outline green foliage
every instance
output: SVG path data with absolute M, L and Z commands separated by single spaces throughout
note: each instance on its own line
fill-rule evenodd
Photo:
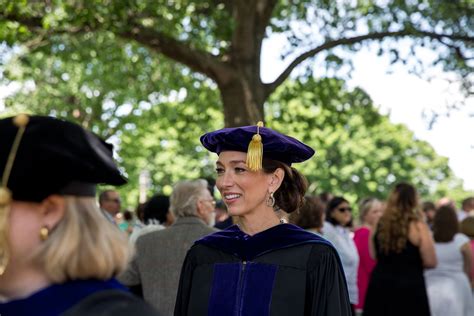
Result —
M 150 193 L 162 192 L 169 193 L 173 184 L 180 180 L 200 178 L 214 179 L 215 155 L 209 153 L 200 144 L 199 137 L 206 132 L 223 127 L 223 117 L 219 102 L 217 91 L 208 88 L 198 91 L 190 89 L 186 92 L 186 96 L 181 102 L 165 102 L 152 107 L 149 111 L 144 112 L 140 118 L 133 124 L 128 125 L 119 135 L 120 141 L 120 155 L 122 159 L 122 165 L 129 175 L 129 184 L 121 191 L 127 193 L 129 201 L 138 201 L 138 176 L 141 171 L 146 170 L 150 173 L 151 179 Z
M 24 82 L 22 89 L 6 100 L 6 110 L 2 116 L 23 112 L 56 116 L 76 122 L 114 143 L 118 150 L 118 157 L 129 178 L 129 184 L 120 189 L 130 205 L 135 205 L 138 199 L 138 178 L 141 171 L 146 170 L 152 175 L 148 194 L 169 192 L 172 184 L 181 179 L 213 176 L 213 168 L 205 164 L 210 156 L 199 144 L 199 136 L 211 129 L 221 128 L 223 120 L 221 101 L 213 83 L 201 76 L 190 74 L 189 70 L 155 56 L 146 49 L 135 44 L 119 42 L 113 33 L 103 32 L 92 37 L 88 34 L 72 38 L 55 37 L 50 44 L 36 49 L 34 53 L 17 53 L 6 65 L 4 73 L 9 82 Z
M 310 181 L 309 195 L 325 191 L 343 195 L 353 202 L 367 196 L 385 198 L 394 183 L 400 181 L 410 181 L 417 186 L 424 197 L 434 199 L 447 195 L 460 198 L 466 196 L 461 186 L 461 181 L 453 176 L 445 158 L 438 156 L 429 144 L 415 139 L 412 132 L 404 126 L 391 124 L 387 117 L 380 115 L 367 94 L 359 88 L 348 92 L 342 80 L 332 79 L 291 82 L 281 87 L 268 103 L 266 108 L 268 126 L 297 137 L 317 150 L 316 156 L 306 163 L 295 165 Z M 147 170 L 151 176 L 151 184 L 148 191 L 150 195 L 157 192 L 169 192 L 176 181 L 192 178 L 214 178 L 214 165 L 216 157 L 203 149 L 199 142 L 199 136 L 208 131 L 222 128 L 223 117 L 217 89 L 203 81 L 199 89 L 184 89 L 173 98 L 165 98 L 122 119 L 112 139 L 117 146 L 120 165 L 125 169 L 130 183 L 120 189 L 129 205 L 135 205 L 138 200 L 138 180 L 140 172 Z M 44 98 L 43 103 L 43 113 L 68 114 L 67 105 L 57 103 L 54 98 Z M 100 118 L 106 114 L 98 114 L 89 122 L 103 135 L 109 129 Z M 10 111 L 19 111 L 13 97 Z M 103 113 L 118 110 L 103 106 Z M 82 117 L 67 117 L 80 123 Z M 20 99 L 28 97 L 20 94 Z M 140 107 L 132 103 L 134 109 Z
M 376 1 L 281 0 L 276 2 L 266 29 L 267 34 L 283 34 L 288 40 L 288 47 L 282 52 L 283 56 L 293 55 L 326 43 L 365 34 L 404 31 L 406 36 L 374 38 L 368 41 L 347 44 L 340 47 L 351 52 L 359 50 L 365 44 L 379 42 L 380 52 L 393 56 L 393 62 L 401 61 L 406 64 L 415 56 L 420 56 L 410 66 L 413 71 L 421 73 L 426 62 L 416 47 L 430 48 L 437 57 L 434 62 L 441 65 L 448 71 L 456 71 L 462 80 L 466 90 L 472 92 L 472 51 L 474 43 L 474 4 L 472 0 L 453 1 L 423 0 L 402 1 L 398 0 Z M 232 40 L 238 23 L 252 25 L 251 16 L 244 16 L 238 22 L 235 17 L 239 7 L 238 2 L 217 0 L 210 1 L 128 0 L 124 1 L 80 0 L 56 1 L 22 1 L 0 0 L 0 40 L 5 40 L 11 45 L 21 43 L 32 45 L 28 41 L 40 36 L 47 41 L 52 34 L 66 34 L 72 36 L 83 33 L 94 33 L 106 31 L 116 34 L 117 38 L 128 32 L 134 33 L 137 37 L 142 34 L 158 34 L 186 43 L 190 49 L 197 49 L 222 58 L 236 58 L 241 52 L 233 50 Z M 339 50 L 331 49 L 321 52 L 334 67 L 340 67 L 341 62 L 350 62 L 350 56 Z M 263 2 L 254 6 L 253 11 L 263 10 L 270 2 Z M 257 50 L 252 57 L 260 56 Z M 409 41 L 400 42 L 403 37 Z
M 24 82 L 22 93 L 17 94 L 13 102 L 18 110 L 29 111 L 39 114 L 51 114 L 78 121 L 85 127 L 91 129 L 105 138 L 112 136 L 124 125 L 131 122 L 160 100 L 176 93 L 187 85 L 199 84 L 199 80 L 194 81 L 193 76 L 185 76 L 186 69 L 176 64 L 172 64 L 154 56 L 146 49 L 131 43 L 122 43 L 113 33 L 104 32 L 93 35 L 88 33 L 77 37 L 56 36 L 50 39 L 48 45 L 38 47 L 34 52 L 17 54 L 5 67 L 4 74 L 8 82 Z
M 359 89 L 348 91 L 342 80 L 332 79 L 324 79 L 319 81 L 293 82 L 280 88 L 267 104 L 267 119 L 271 127 L 294 136 L 316 149 L 316 157 L 296 167 L 305 174 L 310 183 L 309 194 L 315 194 L 326 191 L 344 195 L 353 202 L 368 196 L 372 196 L 384 199 L 396 182 L 405 181 L 413 183 L 419 190 L 423 197 L 436 199 L 445 195 L 464 194 L 461 181 L 453 175 L 449 167 L 447 158 L 440 157 L 428 143 L 416 139 L 411 131 L 404 125 L 393 125 L 386 116 L 380 115 L 368 95 Z
M 59 116 L 75 121 L 117 144 L 120 160 L 130 177 L 130 184 L 122 189 L 130 204 L 135 204 L 138 194 L 138 175 L 143 170 L 149 170 L 152 179 L 150 193 L 169 191 L 170 186 L 179 179 L 212 176 L 214 159 L 199 146 L 198 138 L 203 133 L 223 126 L 223 112 L 219 87 L 195 69 L 232 69 L 231 75 L 238 78 L 244 72 L 246 82 L 259 83 L 260 67 L 253 67 L 260 55 L 261 39 L 248 42 L 251 48 L 235 45 L 236 30 L 246 32 L 245 28 L 257 25 L 250 15 L 236 18 L 240 2 L 232 1 L 104 0 L 22 1 L 0 0 L 0 40 L 15 49 L 0 59 L 3 72 L 0 78 L 2 84 L 21 83 L 20 91 L 7 100 L 5 115 L 21 111 Z M 353 200 L 366 195 L 385 196 L 393 183 L 403 180 L 414 182 L 425 197 L 462 196 L 461 182 L 453 176 L 445 158 L 437 156 L 429 145 L 416 139 L 405 126 L 391 124 L 387 117 L 380 115 L 365 92 L 359 89 L 347 91 L 343 81 L 334 79 L 313 80 L 315 65 L 307 63 L 308 71 L 303 79 L 284 85 L 266 101 L 266 117 L 270 126 L 300 138 L 317 149 L 317 157 L 299 167 L 312 183 L 311 192 L 326 191 L 344 194 Z M 279 0 L 265 29 L 266 35 L 281 34 L 287 38 L 288 45 L 281 55 L 293 57 L 310 49 L 360 35 L 402 31 L 408 36 L 402 46 L 397 36 L 389 41 L 384 38 L 333 46 L 320 52 L 324 67 L 343 70 L 353 53 L 368 43 L 379 42 L 380 54 L 389 54 L 394 62 L 402 61 L 419 73 L 427 65 L 417 47 L 430 48 L 436 55 L 434 62 L 459 75 L 466 93 L 472 93 L 473 0 L 449 1 L 401 0 L 379 1 Z M 174 40 L 177 48 L 184 48 L 200 56 L 199 63 L 184 53 L 173 55 L 173 49 L 164 54 L 160 41 Z M 439 38 L 420 35 L 421 31 L 432 34 L 446 34 Z

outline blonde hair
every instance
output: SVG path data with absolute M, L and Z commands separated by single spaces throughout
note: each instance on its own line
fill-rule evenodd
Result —
M 33 255 L 34 260 L 42 267 L 49 278 L 57 284 L 68 280 L 93 278 L 105 280 L 117 275 L 125 270 L 129 260 L 133 254 L 133 249 L 128 243 L 126 235 L 108 221 L 98 207 L 94 198 L 85 197 L 65 196 L 66 208 L 64 216 L 58 224 L 50 233 L 48 238 Z
M 382 202 L 376 198 L 370 197 L 369 197 L 362 200 L 359 205 L 359 218 L 360 224 L 364 224 L 366 215 L 367 215 L 370 210 L 375 206 L 382 205 Z
M 191 216 L 197 216 L 197 203 L 207 189 L 207 181 L 202 179 L 190 181 L 189 180 L 179 182 L 174 186 L 173 191 L 170 197 L 170 210 L 177 218 Z

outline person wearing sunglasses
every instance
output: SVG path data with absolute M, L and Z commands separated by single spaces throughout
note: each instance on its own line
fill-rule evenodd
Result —
M 348 201 L 343 196 L 336 196 L 328 202 L 326 209 L 326 220 L 323 227 L 323 236 L 332 242 L 339 253 L 346 278 L 353 316 L 355 313 L 355 306 L 358 302 L 357 271 L 359 263 L 359 257 L 356 246 L 350 234 L 349 226 L 352 220 L 352 209 Z

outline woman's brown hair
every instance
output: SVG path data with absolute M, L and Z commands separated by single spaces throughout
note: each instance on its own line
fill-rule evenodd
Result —
M 323 218 L 325 210 L 325 207 L 321 200 L 317 197 L 311 196 L 304 197 L 304 202 L 299 211 L 292 213 L 289 218 L 290 223 L 292 223 L 304 229 L 320 229 L 323 225 Z
M 418 204 L 418 196 L 415 187 L 407 183 L 398 183 L 389 195 L 385 211 L 379 222 L 378 226 L 377 237 L 382 251 L 386 254 L 390 252 L 400 253 L 405 246 L 408 238 L 409 226 L 412 221 L 420 220 L 420 216 L 417 210 Z
M 446 205 L 439 208 L 436 212 L 433 221 L 433 235 L 435 242 L 449 242 L 453 240 L 455 234 L 459 232 L 459 225 L 456 213 L 454 209 L 450 206 Z
M 278 168 L 283 169 L 285 174 L 281 185 L 278 190 L 274 193 L 275 201 L 274 205 L 288 213 L 294 212 L 299 209 L 303 203 L 304 196 L 308 186 L 307 181 L 304 176 L 295 169 L 281 162 L 264 158 L 263 163 L 263 171 L 268 174 L 273 173 Z
M 470 216 L 468 216 L 461 222 L 460 227 L 460 231 L 464 234 L 468 236 L 469 238 L 474 239 L 474 217 Z

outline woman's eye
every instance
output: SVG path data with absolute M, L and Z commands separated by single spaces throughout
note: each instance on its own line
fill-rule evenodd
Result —
M 216 172 L 217 174 L 221 174 L 224 173 L 224 169 L 222 168 L 216 168 Z
M 236 174 L 237 173 L 241 173 L 246 171 L 246 169 L 237 167 L 235 169 Z

